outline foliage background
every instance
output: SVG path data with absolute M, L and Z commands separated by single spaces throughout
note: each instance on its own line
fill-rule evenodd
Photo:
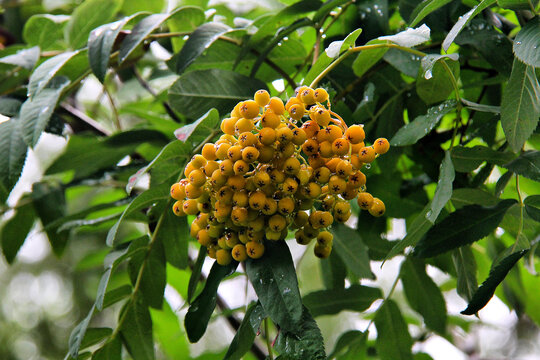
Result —
M 369 191 L 386 201 L 386 217 L 375 219 L 358 212 L 347 228 L 336 228 L 336 238 L 341 245 L 327 262 L 303 255 L 303 249 L 290 242 L 303 302 L 314 316 L 325 340 L 326 353 L 338 358 L 430 359 L 491 357 L 537 359 L 540 310 L 537 247 L 540 230 L 540 133 L 537 125 L 540 109 L 538 77 L 540 28 L 537 1 L 310 1 L 127 1 L 6 0 L 1 3 L 0 52 L 0 196 L 2 220 L 1 241 L 5 261 L 0 264 L 0 359 L 56 359 L 80 354 L 78 358 L 115 359 L 121 342 L 126 358 L 223 359 L 248 303 L 257 299 L 241 268 L 218 288 L 222 299 L 206 333 L 198 344 L 190 346 L 184 324 L 188 298 L 202 290 L 196 266 L 198 244 L 188 240 L 186 223 L 169 215 L 168 190 L 192 152 L 236 102 L 252 96 L 254 90 L 265 86 L 275 95 L 291 95 L 297 84 L 308 84 L 324 71 L 320 84 L 330 90 L 334 109 L 350 123 L 364 123 L 369 139 L 386 136 L 394 146 L 367 171 Z M 431 29 L 430 39 L 409 51 L 377 38 L 425 24 Z M 199 124 L 186 145 L 174 139 L 175 130 L 200 118 Z M 320 341 L 289 337 L 290 345 L 320 352 Z M 278 333 L 273 325 L 256 338 L 254 347 L 265 353 L 265 336 L 272 341 Z M 244 327 L 233 350 L 250 349 L 253 333 Z M 491 297 L 493 290 L 496 295 L 478 317 L 459 315 L 468 305 L 474 315 Z M 275 355 L 291 353 L 277 341 Z M 201 274 L 208 276 L 212 264 L 206 261 Z M 123 316 L 124 305 L 138 310 Z M 384 44 L 371 49 L 355 47 L 365 45 Z M 151 281 L 144 278 L 145 271 L 152 271 Z M 305 331 L 318 339 L 317 329 Z M 258 351 L 248 353 L 245 358 L 256 358 Z

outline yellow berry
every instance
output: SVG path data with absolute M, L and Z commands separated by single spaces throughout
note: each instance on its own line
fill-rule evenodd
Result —
M 258 242 L 253 241 L 249 241 L 245 246 L 246 246 L 246 251 L 248 256 L 253 259 L 257 259 L 261 257 L 264 253 L 265 248 L 263 244 Z
M 224 266 L 230 264 L 232 260 L 231 252 L 229 250 L 221 249 L 216 251 L 216 260 L 218 264 Z
M 369 210 L 374 200 L 373 196 L 369 193 L 365 192 L 361 192 L 363 193 L 359 193 L 357 198 L 357 202 L 360 208 L 364 210 Z
M 257 104 L 258 106 L 263 107 L 268 104 L 270 100 L 270 96 L 268 92 L 265 90 L 261 89 L 256 92 L 254 96 L 254 100 Z
M 247 119 L 252 119 L 256 117 L 259 113 L 259 106 L 256 101 L 252 100 L 245 100 L 240 107 L 240 112 L 241 116 Z
M 350 143 L 353 144 L 358 144 L 364 141 L 365 137 L 365 133 L 363 127 L 358 125 L 351 125 L 353 126 L 349 127 L 345 133 L 345 136 Z
M 246 247 L 242 244 L 238 244 L 234 246 L 231 252 L 233 259 L 239 262 L 244 261 L 247 259 L 247 254 Z
M 370 163 L 375 159 L 376 153 L 374 148 L 372 147 L 363 147 L 360 151 L 358 155 L 359 156 L 359 160 L 363 162 L 364 163 Z
M 321 103 L 327 100 L 328 98 L 328 94 L 326 90 L 322 88 L 316 88 L 314 92 L 315 101 Z
M 383 154 L 385 153 L 389 150 L 390 146 L 390 145 L 387 139 L 385 138 L 380 138 L 376 140 L 373 145 L 375 152 L 379 154 Z
M 183 210 L 183 201 L 179 200 L 174 203 L 172 208 L 175 215 L 178 216 L 184 216 L 186 215 L 184 211 Z
M 269 102 L 268 105 L 268 109 L 273 110 L 271 111 L 277 115 L 282 115 L 285 111 L 285 106 L 283 102 L 280 98 L 274 97 L 272 97 Z
M 322 246 L 324 245 L 317 244 L 314 248 L 314 255 L 320 258 L 328 258 L 331 252 L 331 247 L 327 246 Z
M 369 209 L 369 213 L 373 216 L 377 217 L 382 216 L 385 212 L 385 206 L 383 202 L 383 201 L 378 198 L 373 198 L 373 201 Z

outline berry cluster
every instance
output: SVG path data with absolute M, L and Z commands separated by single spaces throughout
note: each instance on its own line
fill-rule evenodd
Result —
M 346 222 L 351 215 L 350 200 L 356 198 L 361 209 L 367 210 L 374 216 L 381 216 L 385 211 L 384 202 L 365 191 L 366 178 L 361 168 L 389 150 L 389 142 L 383 138 L 377 139 L 372 146 L 364 146 L 365 133 L 361 125 L 347 126 L 339 116 L 332 111 L 327 91 L 321 88 L 314 89 L 304 86 L 285 105 L 280 98 L 272 97 L 264 90 L 256 91 L 253 100 L 242 101 L 235 106 L 230 117 L 222 120 L 221 129 L 224 133 L 216 143 L 206 143 L 200 154 L 193 157 L 184 170 L 185 178 L 171 187 L 171 197 L 178 201 L 172 207 L 177 216 L 197 215 L 191 226 L 191 236 L 208 249 L 208 255 L 222 265 L 230 263 L 232 259 L 243 261 L 248 257 L 256 259 L 263 255 L 265 241 L 278 241 L 287 238 L 288 228 L 297 229 L 294 236 L 299 244 L 307 245 L 316 237 L 315 256 L 327 258 L 331 251 L 333 236 L 327 229 L 334 222 Z

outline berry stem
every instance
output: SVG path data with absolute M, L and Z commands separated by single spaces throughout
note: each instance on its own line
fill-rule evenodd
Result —
M 272 345 L 270 341 L 269 330 L 268 322 L 268 318 L 265 318 L 264 321 L 264 330 L 265 334 L 266 342 L 268 353 L 269 359 L 272 360 L 274 359 L 272 349 Z
M 516 248 L 523 230 L 524 207 L 523 199 L 521 193 L 519 185 L 519 175 L 516 174 L 516 190 L 518 198 L 520 209 L 520 213 L 518 229 L 515 242 L 514 243 L 512 247 L 512 253 L 514 252 Z

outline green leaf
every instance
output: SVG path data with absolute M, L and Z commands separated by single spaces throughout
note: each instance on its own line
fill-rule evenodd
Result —
M 181 11 L 178 11 L 174 16 L 170 17 L 167 21 L 167 25 L 171 32 L 190 32 L 194 30 L 199 26 L 204 23 L 205 19 L 205 13 L 201 8 L 193 6 L 183 6 Z M 173 37 L 171 41 L 174 53 L 178 53 L 181 49 L 186 40 L 181 37 Z M 144 3 L 148 3 L 145 0 Z
M 253 313 L 257 314 L 264 311 L 260 303 L 256 303 L 249 307 L 244 316 L 243 320 L 238 329 L 232 341 L 224 358 L 224 360 L 241 360 L 244 355 L 249 351 L 255 339 L 257 329 L 262 321 L 262 317 L 252 316 Z
M 5 188 L 8 194 L 17 182 L 21 174 L 27 153 L 27 146 L 22 136 L 21 123 L 19 119 L 15 118 L 11 118 L 10 120 L 0 123 L 0 154 L 3 154 L 0 157 L 0 186 Z
M 166 2 L 165 0 L 154 0 L 150 1 L 142 0 L 129 0 L 123 2 L 121 12 L 127 14 L 133 14 L 137 12 L 146 11 L 152 13 L 158 13 L 162 11 Z
M 456 289 L 459 295 L 467 301 L 471 300 L 478 286 L 476 275 L 477 271 L 477 265 L 470 246 L 463 246 L 453 251 L 452 256 L 457 275 L 457 282 Z
M 331 354 L 329 354 L 328 359 L 351 360 L 361 360 L 365 359 L 366 353 L 366 343 L 368 335 L 367 331 L 363 332 L 356 330 L 350 330 L 345 332 L 339 337 Z
M 24 25 L 23 34 L 23 39 L 28 45 L 37 46 L 43 51 L 52 50 L 60 50 L 65 48 L 64 39 L 64 28 L 71 17 L 64 15 L 39 14 L 31 16 Z
M 281 329 L 277 337 L 275 344 L 275 349 L 288 359 L 306 359 L 319 360 L 326 359 L 326 355 L 324 347 L 324 341 L 317 324 L 305 306 L 303 308 L 299 331 L 296 333 L 291 332 L 286 329 Z
M 213 43 L 221 36 L 230 31 L 232 29 L 225 24 L 214 22 L 206 23 L 197 28 L 190 36 L 182 48 L 176 60 L 176 72 L 179 74 L 183 73 L 186 68 L 192 63 Z
M 119 10 L 123 0 L 88 0 L 85 1 L 75 9 L 65 29 L 66 37 L 68 44 L 74 49 L 78 49 L 85 46 L 88 40 L 88 36 L 92 30 L 103 24 L 110 22 Z
M 445 151 L 445 157 L 442 162 L 440 168 L 440 172 L 436 190 L 431 204 L 431 208 L 425 216 L 434 224 L 441 211 L 451 197 L 452 193 L 452 186 L 455 176 L 454 166 L 453 166 L 449 151 Z
M 340 257 L 335 252 L 331 252 L 330 256 L 326 259 L 322 259 L 319 261 L 321 266 L 322 278 L 324 284 L 327 289 L 343 289 L 345 284 L 345 279 L 347 275 L 347 269 L 344 264 Z
M 485 146 L 478 145 L 471 148 L 461 146 L 457 146 L 452 149 L 452 158 L 455 169 L 459 172 L 470 172 L 478 168 L 484 161 L 501 166 L 508 163 L 515 158 L 515 155 L 511 153 L 497 151 Z
M 451 199 L 452 203 L 457 210 L 467 205 L 473 205 L 492 206 L 497 205 L 498 199 L 490 193 L 479 189 L 473 188 L 460 188 L 453 191 Z
M 39 59 L 40 55 L 40 51 L 39 47 L 33 47 L 31 48 L 18 50 L 15 54 L 7 56 L 0 58 L 0 63 L 14 65 L 28 70 L 32 70 L 36 63 Z
M 414 27 L 428 15 L 443 6 L 451 2 L 451 0 L 425 0 L 418 4 L 410 16 L 411 20 L 409 24 L 410 27 Z
M 411 348 L 413 343 L 408 330 L 407 325 L 402 316 L 398 307 L 393 300 L 387 299 L 377 311 L 374 321 L 377 331 L 376 347 L 378 356 L 382 360 L 412 360 Z
M 456 43 L 461 46 L 468 45 L 472 46 L 494 69 L 505 76 L 509 75 L 511 71 L 513 58 L 512 49 L 512 44 L 506 35 L 499 31 L 495 30 L 492 24 L 486 20 L 474 19 L 455 39 Z
M 379 61 L 385 55 L 389 48 L 387 47 L 378 48 L 361 51 L 353 62 L 352 67 L 354 73 L 357 77 L 361 77 L 363 75 Z M 386 44 L 390 43 L 387 41 L 375 39 L 367 42 L 366 45 Z
M 540 181 L 540 151 L 527 151 L 520 155 L 519 157 L 503 166 L 515 174 L 524 176 L 535 181 Z
M 185 327 L 189 340 L 193 343 L 198 341 L 204 334 L 208 325 L 208 323 L 215 308 L 217 299 L 217 293 L 218 287 L 222 280 L 233 273 L 236 269 L 238 263 L 234 261 L 226 266 L 220 265 L 215 261 L 210 271 L 204 288 L 197 298 L 192 302 L 185 317 Z
M 446 305 L 442 294 L 439 288 L 427 274 L 425 270 L 425 262 L 414 259 L 407 259 L 401 264 L 400 276 L 408 302 L 415 311 L 421 314 L 424 319 L 425 324 L 431 329 L 441 334 L 446 334 Z
M 46 128 L 63 91 L 70 82 L 67 78 L 62 76 L 54 79 L 44 88 L 38 93 L 24 102 L 20 110 L 20 118 L 22 130 L 22 135 L 26 143 L 33 148 L 37 143 L 42 133 Z
M 82 341 L 80 345 L 80 349 L 84 349 L 99 343 L 100 342 L 111 335 L 113 331 L 111 328 L 87 328 L 86 332 Z
M 490 6 L 495 3 L 495 0 L 482 0 L 479 4 L 475 6 L 469 11 L 463 15 L 459 17 L 458 21 L 454 25 L 445 38 L 443 42 L 442 47 L 446 53 L 449 48 L 458 34 L 460 33 L 464 26 L 478 14 L 486 8 Z
M 514 40 L 514 53 L 518 59 L 528 65 L 536 67 L 540 67 L 540 54 L 538 50 L 540 47 L 540 18 L 537 16 L 527 23 L 516 36 Z
M 536 128 L 538 123 L 540 112 L 540 86 L 535 74 L 534 67 L 524 64 L 516 59 L 513 64 L 512 71 L 507 87 L 504 90 L 501 105 L 501 122 L 506 138 L 514 152 L 518 153 L 524 144 Z
M 17 115 L 18 115 L 22 102 L 16 99 L 5 97 L 0 97 L 0 114 L 1 114 L 7 117 L 13 117 Z
M 451 77 L 442 63 L 443 61 L 450 68 L 451 72 L 456 80 L 459 78 L 459 71 L 460 69 L 456 54 L 452 54 L 448 55 L 427 55 L 423 57 L 421 63 L 423 70 L 418 73 L 416 84 L 416 90 L 419 97 L 427 104 L 433 104 L 447 99 L 454 89 L 452 83 Z
M 119 338 L 113 338 L 102 347 L 95 352 L 92 356 L 92 360 L 121 360 L 122 356 L 121 357 L 122 351 L 122 345 Z
M 207 70 L 194 71 L 181 75 L 169 90 L 169 102 L 174 109 L 190 118 L 198 118 L 212 108 L 216 108 L 220 114 L 224 114 L 230 111 L 236 103 L 252 97 L 256 90 L 266 88 L 265 84 L 258 80 L 241 75 L 231 71 L 215 69 Z
M 187 144 L 198 145 L 213 132 L 214 132 L 219 125 L 220 120 L 218 112 L 216 109 L 211 109 L 203 115 L 198 119 L 192 123 L 184 126 L 178 129 L 174 133 L 176 138 L 182 142 Z
M 347 3 L 347 0 L 332 0 L 324 2 L 322 5 L 318 3 L 319 8 L 313 17 L 313 22 L 318 23 L 324 18 L 333 10 L 338 7 L 342 6 L 343 4 Z M 315 2 L 311 1 L 310 0 L 307 4 L 314 5 Z
M 152 326 L 152 322 L 149 310 L 140 297 L 134 299 L 126 303 L 120 315 L 124 320 L 121 326 L 120 332 L 122 336 L 122 340 L 133 360 L 152 360 L 155 358 Z
M 23 244 L 35 221 L 35 214 L 32 202 L 31 202 L 29 197 L 22 197 L 18 202 L 15 214 L 6 222 L 0 230 L 0 239 L 2 250 L 7 262 L 10 264 L 14 261 L 19 250 Z
M 144 14 L 137 13 L 112 23 L 102 25 L 91 31 L 88 40 L 88 54 L 90 67 L 97 78 L 102 82 L 104 81 L 109 62 L 112 49 L 119 33 L 128 22 Z
M 398 70 L 404 74 L 413 78 L 416 78 L 421 65 L 421 57 L 417 55 L 413 54 L 394 48 L 390 48 L 384 55 L 383 59 L 388 63 Z
M 156 231 L 154 235 L 156 238 L 156 242 L 159 242 L 163 244 L 166 261 L 172 265 L 180 269 L 185 269 L 188 265 L 188 251 L 189 229 L 186 217 L 178 217 L 168 208 L 166 208 L 161 225 Z
M 112 246 L 116 241 L 116 239 L 118 228 L 125 218 L 131 214 L 142 209 L 150 206 L 159 201 L 166 201 L 170 199 L 170 186 L 167 184 L 163 184 L 158 186 L 151 188 L 142 193 L 136 198 L 132 201 L 124 211 L 119 219 L 108 232 L 106 241 L 109 246 Z M 170 208 L 165 211 L 172 211 Z
M 302 305 L 294 264 L 288 248 L 285 242 L 266 242 L 264 256 L 257 260 L 249 259 L 246 262 L 246 273 L 259 299 L 263 308 L 268 316 L 285 331 L 295 332 L 299 330 L 300 321 L 302 316 Z
M 32 196 L 35 210 L 40 219 L 43 226 L 46 230 L 47 236 L 55 254 L 59 256 L 62 254 L 69 238 L 69 233 L 66 231 L 58 232 L 58 227 L 48 225 L 60 218 L 64 217 L 66 212 L 66 202 L 64 190 L 61 186 L 48 184 L 43 182 L 38 182 L 33 184 L 32 191 Z
M 471 315 L 475 314 L 485 306 L 493 296 L 497 287 L 504 279 L 508 273 L 512 268 L 528 251 L 526 248 L 509 254 L 500 259 L 493 264 L 488 277 L 482 284 L 474 294 L 466 309 L 460 313 L 466 315 Z
M 72 59 L 77 55 L 81 53 L 81 51 L 74 51 L 70 52 L 65 52 L 55 56 L 47 60 L 41 64 L 35 69 L 30 77 L 28 87 L 28 96 L 31 98 L 47 87 L 55 75 Z
M 310 69 L 304 79 L 303 84 L 308 85 L 340 54 L 348 50 L 349 48 L 354 47 L 356 41 L 362 32 L 362 29 L 357 29 L 350 33 L 344 40 L 340 41 L 335 41 L 331 43 L 325 51 L 320 54 L 316 62 Z
M 511 171 L 507 171 L 507 172 L 500 176 L 500 177 L 497 181 L 495 188 L 495 197 L 500 197 L 500 196 L 513 176 L 513 174 Z
M 165 255 L 162 243 L 155 240 L 152 245 L 147 251 L 141 251 L 137 252 L 132 255 L 128 264 L 128 271 L 133 285 L 140 281 L 139 287 L 145 301 L 149 306 L 157 309 L 161 309 L 163 304 L 163 300 L 166 283 L 166 266 Z M 148 246 L 148 237 L 142 237 L 143 240 L 137 244 L 134 240 L 130 245 L 130 251 L 132 247 Z
M 405 237 L 394 246 L 386 256 L 385 260 L 393 257 L 399 254 L 409 246 L 415 246 L 420 239 L 424 236 L 433 225 L 427 218 L 427 215 L 432 205 L 429 202 L 424 208 L 421 213 L 416 216 L 409 227 L 407 229 L 407 233 Z
M 499 202 L 496 206 L 490 207 L 484 207 L 476 205 L 467 206 L 454 212 L 430 229 L 415 248 L 414 255 L 420 257 L 432 257 L 461 246 L 469 244 L 479 240 L 488 235 L 497 228 L 507 210 L 517 202 L 513 199 L 507 199 Z
M 532 5 L 533 2 L 526 0 L 497 0 L 497 4 L 502 8 L 514 10 L 530 10 Z
M 533 195 L 526 197 L 524 201 L 525 209 L 528 215 L 533 219 L 539 222 L 540 222 L 540 195 Z
M 206 247 L 201 246 L 198 253 L 198 256 L 192 269 L 188 285 L 188 296 L 187 301 L 191 304 L 194 295 L 201 276 L 202 267 L 206 258 L 207 252 Z
M 104 309 L 122 300 L 132 294 L 132 287 L 129 285 L 124 285 L 106 292 L 104 297 L 103 302 L 102 308 Z
M 323 290 L 312 292 L 303 297 L 303 303 L 310 311 L 313 317 L 317 317 L 323 315 L 333 315 L 345 310 L 361 312 L 369 308 L 376 299 L 382 298 L 382 292 L 377 288 L 354 284 L 346 289 L 341 289 Z
M 86 331 L 91 319 L 94 312 L 94 306 L 92 306 L 88 314 L 73 330 L 70 336 L 68 343 L 69 349 L 69 353 L 73 358 L 77 358 L 79 350 L 85 336 Z
M 391 146 L 403 146 L 415 144 L 419 140 L 428 134 L 432 130 L 434 129 L 443 117 L 451 111 L 455 109 L 457 102 L 454 100 L 448 100 L 439 105 L 429 108 L 427 114 L 416 117 L 415 119 L 398 130 L 398 131 L 390 141 Z
M 500 114 L 501 110 L 500 106 L 497 106 L 480 104 L 466 100 L 466 99 L 462 98 L 461 101 L 468 108 L 475 111 L 492 113 L 496 114 Z
M 333 240 L 333 249 L 343 261 L 349 270 L 357 277 L 362 278 L 374 279 L 375 278 L 370 268 L 370 262 L 368 254 L 368 249 L 361 240 L 360 234 L 346 225 L 338 224 L 334 224 L 331 229 L 334 237 Z

